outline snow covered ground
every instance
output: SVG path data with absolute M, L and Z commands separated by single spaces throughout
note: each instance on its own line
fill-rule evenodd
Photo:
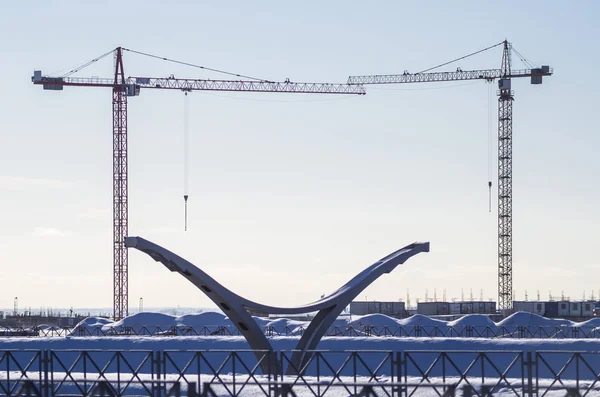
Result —
M 362 316 L 350 316 L 340 317 L 330 329 L 327 335 L 340 336 L 421 336 L 446 337 L 506 337 L 545 338 L 600 337 L 600 318 L 578 323 L 562 319 L 552 319 L 525 312 L 518 312 L 497 323 L 493 322 L 488 316 L 477 314 L 466 315 L 454 321 L 445 321 L 418 315 L 399 320 L 382 314 L 373 314 Z M 71 336 L 134 335 L 238 335 L 236 327 L 223 313 L 207 311 L 197 314 L 189 314 L 178 316 L 160 313 L 138 313 L 116 322 L 101 318 L 91 317 L 81 322 L 69 332 Z M 271 319 L 254 317 L 260 328 L 270 336 L 301 336 L 310 322 L 283 318 Z M 41 332 L 45 337 L 51 333 Z
M 374 381 L 373 377 L 382 382 L 427 383 L 439 384 L 445 375 L 447 385 L 460 381 L 461 386 L 503 383 L 501 395 L 515 395 L 510 387 L 522 388 L 528 371 L 532 371 L 539 386 L 550 386 L 560 389 L 545 395 L 564 395 L 564 388 L 578 379 L 580 385 L 599 387 L 595 382 L 600 372 L 600 339 L 487 338 L 331 336 L 322 339 L 314 360 L 308 367 L 303 381 L 326 384 L 356 376 L 359 381 Z M 104 377 L 110 378 L 118 371 L 123 372 L 122 378 L 136 381 L 155 376 L 158 357 L 164 379 L 179 380 L 183 374 L 187 381 L 203 382 L 218 377 L 228 383 L 235 376 L 255 376 L 246 390 L 252 396 L 261 394 L 260 387 L 252 383 L 265 381 L 257 367 L 257 359 L 242 336 L 77 336 L 77 329 L 122 332 L 125 328 L 140 331 L 145 327 L 177 328 L 194 327 L 233 327 L 231 323 L 221 312 L 205 312 L 178 316 L 155 313 L 145 313 L 134 315 L 117 322 L 99 318 L 89 318 L 81 322 L 69 337 L 14 337 L 0 338 L 0 383 L 9 375 L 9 358 L 16 362 L 33 363 L 31 369 L 36 372 L 39 351 L 48 351 L 55 379 L 88 371 L 86 377 L 98 378 L 100 368 Z M 545 318 L 529 313 L 517 313 L 498 323 L 492 322 L 487 316 L 471 315 L 449 322 L 418 315 L 400 320 L 377 314 L 338 319 L 336 327 L 350 327 L 366 334 L 369 327 L 432 327 L 438 329 L 466 327 L 482 329 L 552 327 L 594 329 L 600 325 L 600 320 L 594 319 L 581 323 Z M 301 336 L 267 336 L 284 368 Z M 294 330 L 305 328 L 309 323 L 297 320 L 255 318 L 262 330 L 270 327 Z M 333 387 L 328 395 L 337 396 L 348 395 L 347 389 L 339 385 Z M 415 396 L 438 395 L 430 389 L 418 388 Z M 222 385 L 217 387 L 217 395 L 226 394 Z M 307 395 L 311 392 L 305 387 L 298 395 Z
M 377 368 L 388 354 L 392 360 L 395 352 L 409 353 L 424 372 L 439 356 L 438 352 L 449 352 L 449 359 L 455 362 L 459 368 L 465 369 L 477 356 L 477 352 L 485 352 L 500 367 L 505 366 L 517 356 L 524 360 L 528 351 L 534 354 L 538 352 L 553 351 L 544 355 L 556 368 L 557 373 L 573 354 L 569 352 L 582 352 L 582 356 L 589 365 L 600 373 L 600 340 L 590 339 L 496 339 L 474 338 L 414 338 L 326 337 L 319 344 L 318 349 L 324 351 L 323 357 L 332 367 L 340 368 L 348 356 L 348 351 L 361 351 L 361 357 L 368 367 Z M 237 336 L 175 336 L 171 337 L 114 337 L 16 338 L 0 338 L 0 350 L 22 351 L 53 350 L 65 357 L 63 361 L 67 362 L 77 355 L 77 351 L 91 351 L 101 361 L 106 361 L 111 351 L 128 351 L 126 356 L 133 360 L 137 355 L 142 357 L 142 352 L 170 351 L 174 361 L 183 367 L 192 355 L 191 351 L 205 351 L 216 367 L 225 362 L 229 351 L 240 351 L 240 357 L 251 363 L 256 362 L 252 354 L 244 351 L 250 349 L 244 338 Z M 269 337 L 274 350 L 289 352 L 295 347 L 300 337 Z M 381 367 L 382 375 L 389 375 L 391 366 L 386 364 Z M 441 364 L 431 371 L 432 376 L 441 375 Z M 347 365 L 341 374 L 351 375 L 352 368 Z M 418 376 L 420 370 L 414 365 L 411 370 Z M 471 374 L 476 375 L 480 368 L 472 368 Z M 140 353 L 130 353 L 134 350 Z
M 594 392 L 587 395 L 600 395 L 596 381 L 600 368 L 600 340 L 554 339 L 420 338 L 327 337 L 318 345 L 319 351 L 299 383 L 308 382 L 326 387 L 332 382 L 353 381 L 355 373 L 359 382 L 375 381 L 388 383 L 399 381 L 415 385 L 422 383 L 442 384 L 444 374 L 446 384 L 460 383 L 460 387 L 502 384 L 500 396 L 515 395 L 510 387 L 521 390 L 527 379 L 526 368 L 530 368 L 539 387 L 551 385 L 559 389 L 545 395 L 564 395 L 564 387 L 575 383 L 576 378 L 582 386 L 596 385 Z M 251 378 L 245 396 L 261 396 L 259 383 L 268 381 L 257 368 L 257 360 L 242 336 L 193 336 L 149 337 L 132 337 L 0 338 L 0 356 L 10 350 L 13 362 L 32 363 L 33 378 L 37 372 L 38 350 L 49 350 L 53 382 L 65 392 L 72 389 L 71 378 L 82 379 L 84 370 L 86 379 L 114 378 L 119 371 L 121 382 L 142 381 L 156 375 L 156 358 L 160 356 L 162 379 L 193 382 L 233 382 L 236 375 L 238 382 Z M 270 341 L 280 362 L 286 364 L 300 337 L 270 337 Z M 347 389 L 339 385 L 331 388 L 327 395 L 334 397 L 348 395 Z M 0 360 L 0 384 L 7 376 L 8 360 Z M 437 395 L 432 389 L 419 387 L 415 396 Z M 296 389 L 297 394 L 310 395 L 307 385 Z M 217 395 L 226 395 L 224 385 L 216 385 Z M 529 358 L 536 363 L 535 367 L 528 367 Z M 143 386 L 131 385 L 131 391 Z M 294 381 L 294 376 L 282 379 Z M 12 379 L 21 375 L 13 372 Z M 376 391 L 377 395 L 385 395 L 382 391 Z

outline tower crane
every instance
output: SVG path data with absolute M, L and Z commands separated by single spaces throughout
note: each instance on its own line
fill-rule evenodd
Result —
M 542 84 L 542 77 L 553 75 L 553 70 L 548 66 L 534 67 L 520 54 L 514 50 L 517 55 L 526 63 L 529 69 L 513 70 L 511 64 L 512 45 L 505 39 L 504 41 L 481 50 L 417 73 L 412 74 L 406 71 L 402 74 L 350 76 L 347 82 L 354 85 L 421 83 L 473 80 L 484 80 L 490 82 L 498 80 L 498 234 L 498 308 L 505 313 L 511 312 L 513 299 L 512 280 L 512 132 L 512 112 L 514 96 L 514 92 L 511 88 L 511 82 L 513 78 L 529 77 L 534 85 Z M 463 70 L 459 68 L 455 71 L 443 72 L 431 71 L 498 46 L 503 46 L 503 53 L 500 69 Z M 491 190 L 491 180 L 489 184 Z
M 139 96 L 141 88 L 190 91 L 224 91 L 266 93 L 331 94 L 365 95 L 365 89 L 360 85 L 321 83 L 295 83 L 288 80 L 284 82 L 270 81 L 222 71 L 153 55 L 129 49 L 119 47 L 82 65 L 59 77 L 45 76 L 37 69 L 31 79 L 34 85 L 40 85 L 46 90 L 61 90 L 65 87 L 92 87 L 112 89 L 113 149 L 113 317 L 118 320 L 128 315 L 128 254 L 124 242 L 128 234 L 128 144 L 127 140 L 128 122 L 127 111 L 128 97 Z M 201 69 L 236 76 L 236 80 L 217 80 L 176 78 L 172 75 L 168 77 L 125 77 L 123 58 L 123 51 L 130 52 Z M 114 54 L 114 76 L 108 78 L 86 77 L 70 77 L 75 73 L 111 54 Z

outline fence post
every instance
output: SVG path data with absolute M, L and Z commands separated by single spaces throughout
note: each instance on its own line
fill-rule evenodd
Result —
M 492 386 L 482 384 L 481 389 L 481 393 L 480 393 L 482 397 L 492 397 L 493 395 L 492 390 Z
M 160 381 L 161 379 L 161 370 L 162 372 L 161 363 L 161 353 L 160 351 L 156 351 L 154 355 L 154 368 L 156 375 L 157 383 L 156 381 L 157 388 L 156 392 L 157 397 L 160 397 L 162 389 Z
M 205 382 L 203 383 L 202 392 L 202 397 L 217 397 L 215 392 L 212 390 L 210 382 Z
M 269 386 L 268 391 L 269 389 L 269 396 L 277 396 L 276 387 L 278 380 L 279 373 L 283 371 L 279 364 L 279 360 L 277 354 L 279 353 L 276 351 L 270 350 L 265 354 L 268 354 L 268 365 L 269 369 L 268 378 Z
M 165 394 L 166 396 L 173 397 L 181 397 L 181 386 L 180 382 L 175 382 L 169 390 Z M 166 383 L 165 385 L 165 389 L 167 387 Z
M 533 366 L 532 353 L 533 352 L 530 351 L 526 352 L 526 361 L 525 366 L 527 373 L 526 395 L 530 397 L 533 397 L 534 393 L 533 392 Z
M 358 397 L 377 397 L 377 394 L 374 392 L 373 387 L 372 385 L 365 385 L 361 390 L 360 392 L 355 395 Z
M 187 387 L 187 397 L 198 397 L 196 382 L 188 382 Z
M 449 385 L 445 390 L 442 396 L 443 397 L 455 397 L 456 395 L 456 385 Z
M 482 390 L 481 394 L 486 397 L 487 397 L 487 394 L 484 394 L 483 388 L 485 383 L 485 363 L 484 359 L 485 353 L 480 352 L 479 356 L 481 363 L 481 384 Z
M 83 374 L 84 390 L 86 391 L 88 390 L 87 383 L 87 365 L 88 353 L 85 351 L 84 351 L 80 353 L 80 357 L 84 358 L 83 359 Z
M 115 397 L 115 393 L 114 392 L 111 388 L 108 381 L 103 380 L 103 381 L 96 382 L 98 383 L 87 393 L 86 397 Z
M 33 381 L 31 380 L 25 380 L 22 386 L 14 396 L 17 397 L 41 397 L 40 391 L 38 391 Z
M 579 396 L 580 384 L 580 377 L 579 364 L 580 354 L 578 353 L 576 353 L 575 361 L 576 369 L 576 390 Z
M 463 388 L 463 397 L 472 397 L 476 394 L 478 394 L 475 390 L 473 386 L 469 385 L 465 385 Z
M 232 355 L 232 366 L 233 382 L 232 387 L 234 396 L 237 396 L 236 389 L 236 362 L 237 354 L 238 353 L 234 352 L 229 353 Z
M 400 351 L 396 352 L 396 357 L 394 361 L 394 365 L 396 366 L 396 378 L 395 382 L 393 378 L 391 383 L 397 383 L 401 385 L 397 387 L 397 392 L 399 397 L 402 397 L 404 393 L 404 388 L 402 385 L 402 353 L 403 352 Z
M 43 395 L 47 397 L 51 396 L 50 395 L 49 390 L 49 368 L 48 368 L 50 364 L 49 355 L 49 351 L 47 350 L 43 350 L 43 359 L 42 357 L 43 372 L 42 389 L 44 390 Z

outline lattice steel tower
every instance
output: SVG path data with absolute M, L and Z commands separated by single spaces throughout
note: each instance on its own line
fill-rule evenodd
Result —
M 500 310 L 507 311 L 512 308 L 513 295 L 512 282 L 512 106 L 514 93 L 511 89 L 511 53 L 510 44 L 505 40 L 501 69 L 502 75 L 498 82 L 499 87 L 498 96 L 498 305 Z
M 124 73 L 121 46 L 115 50 L 115 68 L 114 83 L 112 95 L 113 119 L 113 264 L 114 268 L 113 285 L 113 315 L 115 319 L 120 319 L 128 315 L 128 252 L 124 245 L 125 239 L 128 235 L 128 176 L 127 133 L 127 96 Z

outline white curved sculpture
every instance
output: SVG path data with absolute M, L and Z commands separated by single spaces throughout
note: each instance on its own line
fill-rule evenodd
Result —
M 287 308 L 265 305 L 248 300 L 230 291 L 193 264 L 162 247 L 140 237 L 126 237 L 125 247 L 135 248 L 147 254 L 155 260 L 162 263 L 170 270 L 180 273 L 196 286 L 224 311 L 244 336 L 252 349 L 272 351 L 271 344 L 247 310 L 256 311 L 268 314 L 297 314 L 318 312 L 310 323 L 297 345 L 287 372 L 291 374 L 301 372 L 310 357 L 310 351 L 315 349 L 322 337 L 344 309 L 357 296 L 369 285 L 383 274 L 388 273 L 411 257 L 421 252 L 429 252 L 429 242 L 410 244 L 381 259 L 361 272 L 336 291 L 320 300 L 303 306 Z M 276 364 L 264 359 L 264 352 L 256 352 L 257 358 L 262 361 L 263 373 L 276 373 Z

